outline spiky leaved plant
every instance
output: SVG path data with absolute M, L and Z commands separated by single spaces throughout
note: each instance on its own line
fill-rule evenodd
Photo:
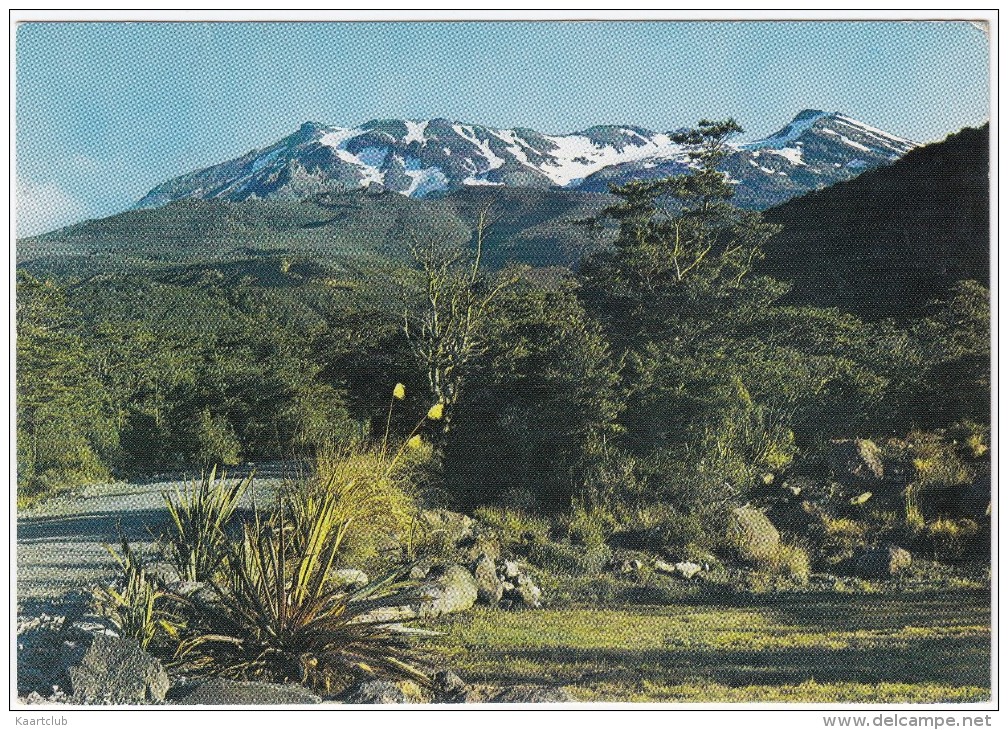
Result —
M 179 646 L 178 661 L 190 671 L 275 681 L 298 681 L 329 693 L 361 675 L 386 675 L 427 681 L 425 656 L 409 641 L 410 630 L 376 613 L 373 600 L 404 592 L 410 586 L 393 575 L 355 591 L 331 580 L 329 575 L 356 507 L 334 492 L 282 498 L 277 512 L 266 520 L 256 511 L 253 520 L 245 525 L 243 540 L 229 552 L 222 578 L 210 581 L 219 600 L 195 607 L 194 633 Z
M 243 495 L 252 483 L 253 472 L 243 479 L 229 481 L 223 472 L 218 479 L 215 465 L 208 474 L 204 474 L 199 483 L 187 484 L 183 491 L 176 489 L 174 497 L 166 492 L 162 496 L 171 519 L 167 540 L 171 558 L 182 579 L 190 581 L 208 581 L 220 567 L 225 554 L 224 547 L 228 541 L 225 530 L 240 502 Z
M 121 569 L 122 583 L 120 587 L 111 586 L 94 588 L 93 595 L 97 610 L 114 624 L 121 636 L 134 639 L 146 650 L 154 640 L 162 637 L 175 642 L 184 623 L 173 607 L 177 598 L 164 590 L 148 577 L 139 558 L 133 551 L 124 536 L 120 535 L 121 554 L 108 544 L 104 546 L 118 563 Z

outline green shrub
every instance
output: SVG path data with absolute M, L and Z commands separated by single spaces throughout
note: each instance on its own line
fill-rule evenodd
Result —
M 944 518 L 940 518 L 927 524 L 922 533 L 929 545 L 936 560 L 958 560 L 963 558 L 968 552 L 970 545 L 977 537 L 980 532 L 978 524 L 972 520 L 967 519 L 955 520 Z
M 239 463 L 241 456 L 241 446 L 234 429 L 228 421 L 221 416 L 212 416 L 209 409 L 204 409 L 199 415 L 196 427 L 196 455 L 198 460 L 205 465 L 217 464 L 229 466 L 233 466 Z
M 554 573 L 571 576 L 600 574 L 611 561 L 613 556 L 612 548 L 603 543 L 594 547 L 589 547 L 563 542 L 544 541 L 531 543 L 525 547 L 526 556 L 530 562 Z
M 823 558 L 827 563 L 834 564 L 842 560 L 851 558 L 859 548 L 863 546 L 868 528 L 866 524 L 847 518 L 835 518 L 823 513 L 820 518 L 822 534 L 820 550 Z
M 586 546 L 590 548 L 596 548 L 606 543 L 617 527 L 617 520 L 610 512 L 597 506 L 589 507 L 579 505 L 573 511 L 568 521 L 567 528 L 568 537 L 572 543 Z
M 983 457 L 989 452 L 990 444 L 990 428 L 982 424 L 968 420 L 964 420 L 955 424 L 949 431 L 949 435 L 954 439 L 956 443 L 960 444 L 971 458 L 978 459 Z
M 548 541 L 551 529 L 548 521 L 543 518 L 529 514 L 520 510 L 498 507 L 479 507 L 474 512 L 474 516 L 478 519 L 497 529 L 503 542 L 508 545 L 513 545 L 527 543 L 540 543 Z
M 59 489 L 95 482 L 108 478 L 109 471 L 96 452 L 90 440 L 80 427 L 68 421 L 54 417 L 36 425 L 32 431 L 19 427 L 17 449 L 18 469 L 17 480 L 19 497 L 23 502 Z
M 953 444 L 946 441 L 938 434 L 912 432 L 907 440 L 909 456 L 915 469 L 917 485 L 926 490 L 945 487 L 962 485 L 970 482 L 976 476 L 962 460 Z
M 802 583 L 807 583 L 810 573 L 810 561 L 807 551 L 802 547 L 796 544 L 782 543 L 777 551 L 766 566 L 770 571 Z

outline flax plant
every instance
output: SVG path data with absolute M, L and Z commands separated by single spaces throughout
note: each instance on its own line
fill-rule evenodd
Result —
M 208 475 L 204 475 L 199 483 L 194 482 L 172 495 L 163 492 L 162 498 L 171 518 L 170 532 L 167 538 L 171 557 L 182 579 L 190 581 L 205 581 L 211 578 L 220 566 L 224 556 L 223 546 L 227 543 L 226 527 L 232 518 L 242 497 L 253 481 L 253 473 L 240 480 L 228 481 L 224 473 L 218 479 L 215 466 Z
M 121 544 L 121 554 L 108 544 L 104 546 L 118 563 L 122 572 L 122 585 L 118 588 L 111 586 L 94 589 L 93 596 L 98 612 L 108 618 L 117 629 L 120 635 L 136 640 L 143 649 L 147 649 L 157 638 L 177 639 L 183 626 L 182 619 L 168 607 L 175 602 L 175 597 L 155 584 L 142 568 L 142 563 L 124 537 L 120 536 Z
M 266 520 L 256 511 L 253 521 L 244 526 L 243 540 L 229 552 L 225 580 L 211 582 L 217 596 L 212 609 L 201 613 L 199 631 L 179 645 L 178 662 L 189 670 L 239 678 L 300 682 L 329 694 L 360 676 L 390 676 L 428 682 L 425 655 L 410 643 L 410 630 L 389 620 L 374 610 L 374 600 L 405 591 L 410 586 L 393 575 L 357 590 L 348 589 L 329 579 L 354 513 L 337 492 L 291 499 L 281 499 L 277 513 Z

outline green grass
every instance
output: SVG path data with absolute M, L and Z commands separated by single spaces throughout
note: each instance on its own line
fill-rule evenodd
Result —
M 988 594 L 978 591 L 905 595 L 792 595 L 765 600 L 750 606 L 677 605 L 657 607 L 583 608 L 514 612 L 483 610 L 445 620 L 441 626 L 452 661 L 462 677 L 477 684 L 498 685 L 529 683 L 564 686 L 580 701 L 713 702 L 976 702 L 990 699 L 990 615 Z

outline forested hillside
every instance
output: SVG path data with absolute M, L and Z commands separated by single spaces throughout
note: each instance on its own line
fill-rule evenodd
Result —
M 782 226 L 782 231 L 766 249 L 767 257 L 759 269 L 767 274 L 795 284 L 788 301 L 838 307 L 871 318 L 890 315 L 917 315 L 933 300 L 947 295 L 957 281 L 969 279 L 988 284 L 990 274 L 989 125 L 976 129 L 966 129 L 940 143 L 913 150 L 897 162 L 786 203 L 765 213 L 768 221 Z

